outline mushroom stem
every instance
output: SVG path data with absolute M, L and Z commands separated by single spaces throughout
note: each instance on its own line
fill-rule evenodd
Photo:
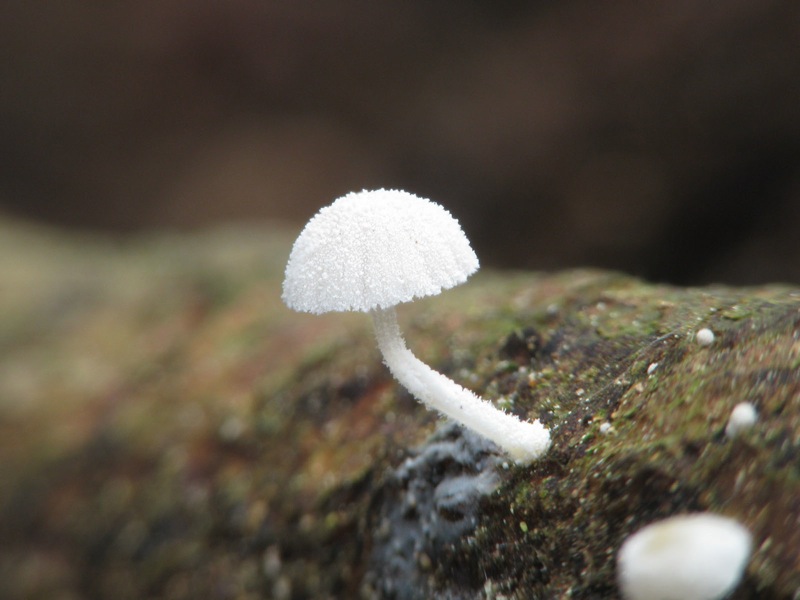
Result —
M 406 346 L 398 325 L 395 308 L 377 309 L 370 310 L 372 316 L 379 348 L 383 355 L 385 363 L 395 377 L 410 393 L 429 407 L 460 423 L 492 441 L 504 450 L 518 463 L 526 463 L 541 457 L 550 445 L 550 433 L 538 420 L 527 422 L 500 410 L 417 359 Z

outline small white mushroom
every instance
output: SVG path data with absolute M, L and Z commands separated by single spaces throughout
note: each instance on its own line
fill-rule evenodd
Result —
M 732 411 L 725 429 L 726 437 L 733 438 L 742 432 L 747 430 L 753 427 L 757 421 L 758 416 L 755 408 L 751 403 L 743 402 L 736 405 Z
M 750 556 L 751 548 L 751 535 L 745 527 L 733 519 L 709 513 L 699 513 L 672 517 L 646 526 L 623 542 L 617 558 L 618 581 L 625 600 L 714 600 L 724 597 L 738 585 Z
M 418 360 L 406 346 L 398 325 L 394 306 L 421 297 L 437 294 L 464 281 L 479 268 L 479 262 L 459 224 L 442 206 L 400 190 L 376 190 L 347 194 L 318 212 L 308 223 L 293 246 L 286 269 L 282 298 L 291 309 L 318 314 L 331 311 L 360 311 L 371 313 L 378 344 L 386 364 L 397 380 L 426 405 L 493 441 L 518 462 L 529 462 L 541 456 L 550 446 L 550 433 L 538 420 L 527 422 L 502 411 Z
M 715 340 L 715 336 L 712 330 L 708 328 L 703 328 L 696 332 L 695 338 L 698 344 L 702 346 L 708 346 L 712 344 Z

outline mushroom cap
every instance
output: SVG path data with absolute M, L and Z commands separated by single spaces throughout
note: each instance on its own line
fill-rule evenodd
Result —
M 443 290 L 462 283 L 479 268 L 479 262 L 457 220 L 446 210 L 438 204 L 404 191 L 380 190 L 349 193 L 323 208 L 308 222 L 293 246 L 286 269 L 282 298 L 291 309 L 318 314 L 331 311 L 367 311 L 377 308 L 386 308 L 420 297 L 439 294 Z
M 617 558 L 618 577 L 623 597 L 629 600 L 712 600 L 721 598 L 734 589 L 741 577 L 750 555 L 751 547 L 751 535 L 745 527 L 733 519 L 709 513 L 698 513 L 673 517 L 648 525 L 623 542 Z

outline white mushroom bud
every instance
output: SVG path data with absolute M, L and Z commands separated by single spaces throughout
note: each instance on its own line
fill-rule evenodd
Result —
M 550 433 L 538 420 L 527 422 L 502 411 L 418 360 L 406 346 L 398 325 L 394 306 L 415 298 L 433 295 L 463 282 L 479 268 L 479 262 L 458 222 L 440 205 L 406 192 L 395 190 L 375 190 L 347 194 L 321 210 L 310 220 L 293 246 L 286 269 L 282 299 L 291 309 L 318 314 L 331 311 L 360 311 L 371 313 L 378 344 L 386 364 L 397 380 L 426 405 L 491 440 L 518 462 L 529 462 L 541 456 L 550 446 Z
M 734 438 L 742 432 L 747 430 L 753 427 L 757 421 L 758 416 L 755 408 L 751 403 L 743 402 L 736 405 L 732 411 L 725 429 L 726 436 L 730 438 Z
M 697 343 L 702 346 L 709 346 L 714 342 L 715 338 L 714 332 L 708 328 L 703 328 L 698 330 L 695 336 Z
M 716 600 L 724 597 L 738 585 L 750 556 L 751 548 L 751 535 L 745 527 L 733 519 L 709 513 L 699 513 L 672 517 L 646 526 L 623 542 L 617 558 L 618 579 L 623 597 L 627 600 Z

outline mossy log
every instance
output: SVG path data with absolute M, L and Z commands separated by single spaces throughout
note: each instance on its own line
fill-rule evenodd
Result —
M 0 232 L 0 592 L 2 598 L 616 598 L 615 553 L 626 536 L 650 521 L 680 512 L 709 511 L 732 516 L 751 529 L 754 554 L 734 599 L 797 599 L 800 584 L 800 288 L 780 285 L 740 290 L 717 285 L 695 290 L 648 284 L 626 275 L 585 270 L 551 274 L 485 272 L 443 295 L 399 307 L 408 344 L 421 359 L 520 417 L 539 418 L 553 431 L 553 446 L 544 459 L 525 467 L 511 464 L 490 444 L 426 411 L 386 374 L 364 314 L 315 316 L 292 313 L 280 302 L 280 281 L 292 238 L 278 227 L 115 240 L 76 237 L 3 221 Z M 754 428 L 732 440 L 723 433 L 730 411 L 739 401 L 753 402 L 760 416 Z M 716 333 L 713 344 L 702 347 L 693 336 L 703 326 Z

